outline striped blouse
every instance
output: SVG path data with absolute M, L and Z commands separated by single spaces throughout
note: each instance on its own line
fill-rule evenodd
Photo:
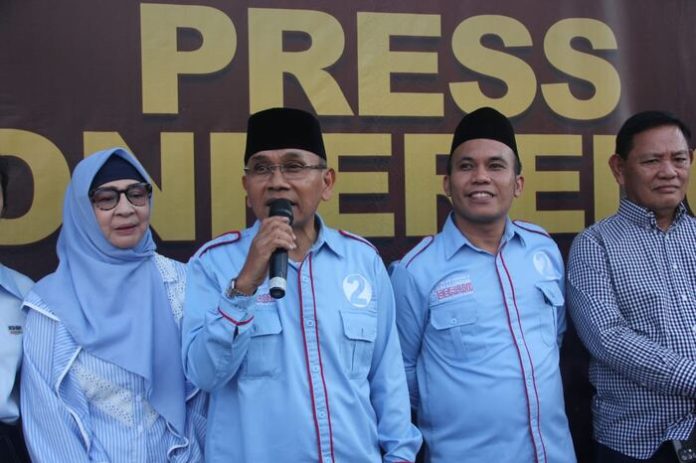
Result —
M 187 383 L 187 421 L 184 435 L 180 435 L 148 404 L 145 381 L 141 377 L 87 353 L 75 341 L 61 322 L 37 295 L 31 293 L 24 302 L 27 311 L 21 384 L 21 403 L 25 436 L 32 460 L 36 462 L 121 462 L 125 463 L 188 462 L 202 461 L 205 436 L 205 411 L 207 407 L 207 395 Z M 182 311 L 185 282 L 185 265 L 157 254 L 155 260 L 163 279 L 175 319 L 180 322 Z

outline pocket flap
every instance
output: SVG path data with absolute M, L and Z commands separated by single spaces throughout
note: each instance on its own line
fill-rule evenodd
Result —
M 362 312 L 354 312 L 340 311 L 345 335 L 348 339 L 374 342 L 377 334 L 377 320 L 375 315 Z
M 477 315 L 475 307 L 468 307 L 460 303 L 451 303 L 438 306 L 437 308 L 431 308 L 430 315 L 430 321 L 433 327 L 438 330 L 442 330 L 464 325 L 475 323 L 477 319 Z
M 258 336 L 278 334 L 282 331 L 282 327 L 280 321 L 277 311 L 273 310 L 257 310 L 254 315 L 253 325 L 251 329 L 251 337 Z
M 536 283 L 536 287 L 541 291 L 545 299 L 548 304 L 554 306 L 559 307 L 564 305 L 564 296 L 561 290 L 557 281 L 540 281 Z

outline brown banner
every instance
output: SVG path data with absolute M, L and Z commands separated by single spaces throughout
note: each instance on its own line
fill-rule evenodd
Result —
M 250 113 L 272 106 L 293 106 L 316 112 L 323 125 L 330 162 L 339 174 L 335 196 L 319 210 L 329 224 L 364 235 L 375 242 L 387 262 L 397 259 L 423 236 L 437 232 L 450 206 L 440 187 L 452 131 L 462 114 L 484 105 L 495 107 L 510 116 L 518 133 L 526 190 L 513 208 L 512 216 L 541 224 L 554 235 L 565 252 L 575 233 L 616 209 L 619 191 L 606 165 L 618 127 L 631 113 L 645 109 L 670 109 L 694 127 L 694 67 L 696 3 L 686 0 L 565 0 L 553 2 L 490 0 L 320 2 L 316 1 L 190 2 L 139 2 L 128 0 L 51 2 L 7 0 L 0 3 L 0 151 L 14 158 L 8 213 L 0 224 L 2 262 L 37 279 L 56 267 L 55 243 L 61 220 L 62 196 L 73 166 L 85 155 L 109 146 L 126 146 L 141 160 L 154 179 L 155 205 L 152 221 L 162 253 L 186 260 L 200 244 L 227 230 L 245 227 L 250 221 L 241 184 L 245 123 Z M 589 388 L 584 378 L 583 352 L 571 332 L 565 362 L 568 405 L 578 442 L 589 440 L 588 404 Z M 696 204 L 696 181 L 688 196 Z

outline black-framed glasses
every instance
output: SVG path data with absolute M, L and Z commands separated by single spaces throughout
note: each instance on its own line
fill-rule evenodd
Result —
M 118 189 L 114 187 L 103 187 L 94 189 L 89 192 L 89 197 L 92 202 L 98 209 L 106 211 L 110 210 L 116 207 L 120 199 L 121 194 L 125 194 L 128 201 L 135 206 L 145 206 L 148 202 L 152 194 L 152 186 L 148 183 L 134 183 L 123 189 Z
M 301 179 L 311 170 L 322 170 L 327 168 L 327 166 L 322 164 L 310 165 L 297 161 L 293 161 L 277 164 L 258 163 L 244 168 L 244 172 L 249 176 L 260 179 L 267 179 L 271 177 L 276 169 L 288 180 Z

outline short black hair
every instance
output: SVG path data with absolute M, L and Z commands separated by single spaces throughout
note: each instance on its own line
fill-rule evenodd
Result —
M 617 135 L 615 152 L 623 159 L 627 159 L 628 153 L 632 150 L 634 137 L 638 134 L 653 128 L 665 126 L 675 126 L 679 128 L 683 135 L 688 145 L 690 145 L 691 136 L 691 132 L 684 122 L 674 115 L 665 111 L 651 110 L 637 113 L 632 116 L 624 122 Z

